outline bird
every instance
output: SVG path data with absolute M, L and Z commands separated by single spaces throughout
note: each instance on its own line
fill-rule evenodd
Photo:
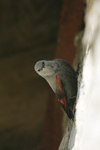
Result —
M 62 107 L 67 114 L 68 118 L 73 120 L 75 115 L 75 107 L 77 91 L 77 74 L 76 72 L 70 65 L 66 60 L 60 59 L 55 59 L 51 60 L 41 60 L 37 61 L 34 67 L 34 68 L 37 73 L 38 74 L 46 80 L 56 95 L 57 98 Z

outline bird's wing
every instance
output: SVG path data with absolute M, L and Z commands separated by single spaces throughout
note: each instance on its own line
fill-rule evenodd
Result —
M 64 85 L 63 81 L 61 80 L 59 75 L 56 75 L 56 79 L 57 89 L 56 94 L 59 101 L 65 111 L 70 119 L 74 119 L 74 112 L 75 114 L 74 106 L 76 98 L 77 97 L 73 97 L 68 99 L 67 94 L 67 92 Z
M 65 110 L 67 106 L 66 107 L 66 102 L 65 91 L 63 85 L 62 80 L 61 80 L 59 75 L 56 75 L 56 83 L 57 85 L 56 94 L 59 101 L 64 107 L 64 111 Z

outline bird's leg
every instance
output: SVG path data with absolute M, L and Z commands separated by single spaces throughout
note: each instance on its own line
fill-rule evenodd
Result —
M 68 101 L 69 107 L 69 108 L 71 111 L 73 115 L 74 118 L 75 114 L 76 108 L 75 110 L 76 102 L 76 96 L 72 96 L 74 97 L 70 97 Z
M 77 69 L 76 70 L 76 74 L 79 75 L 79 73 L 81 66 L 81 62 L 78 62 Z

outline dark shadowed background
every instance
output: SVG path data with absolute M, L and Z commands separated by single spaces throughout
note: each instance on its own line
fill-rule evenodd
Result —
M 41 143 L 43 132 L 46 108 L 47 108 L 48 91 L 49 87 L 47 83 L 40 77 L 36 74 L 33 68 L 36 61 L 43 59 L 53 59 L 55 53 L 56 47 L 56 43 L 58 32 L 60 15 L 62 6 L 62 0 L 49 0 L 51 1 L 43 0 L 22 0 L 18 1 L 10 0 L 4 0 L 0 2 L 0 150 L 41 150 Z

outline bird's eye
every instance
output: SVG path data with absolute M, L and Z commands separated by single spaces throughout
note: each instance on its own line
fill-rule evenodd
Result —
M 45 64 L 46 63 L 42 62 L 42 67 L 45 68 Z
M 38 69 L 38 72 L 42 71 L 43 68 L 45 68 L 45 64 L 46 63 L 42 62 L 41 67 L 42 68 Z

